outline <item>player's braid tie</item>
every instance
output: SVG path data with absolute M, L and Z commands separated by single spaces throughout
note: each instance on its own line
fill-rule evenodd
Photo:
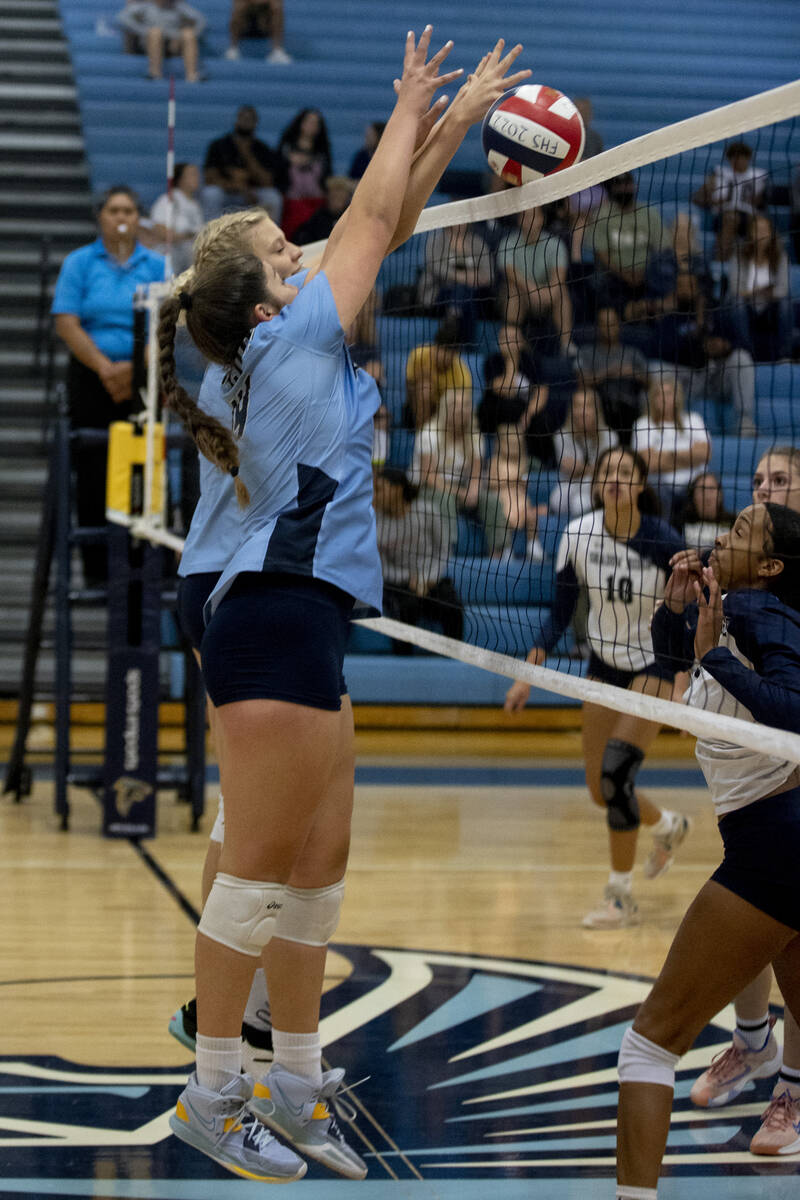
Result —
M 239 460 L 238 448 L 230 431 L 215 418 L 201 410 L 189 393 L 178 383 L 174 350 L 176 325 L 181 309 L 187 307 L 175 296 L 162 304 L 158 330 L 160 372 L 165 404 L 176 413 L 202 454 L 222 470 L 232 475 L 235 480 L 235 489 L 240 506 L 245 507 L 249 502 L 249 495 L 245 485 L 238 476 Z

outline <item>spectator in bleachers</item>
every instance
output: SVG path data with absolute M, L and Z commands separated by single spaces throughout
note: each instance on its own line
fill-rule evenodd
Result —
M 531 462 L 527 453 L 524 432 L 518 424 L 499 424 L 478 497 L 478 509 L 484 528 L 491 557 L 505 561 L 511 558 L 518 547 L 517 535 L 521 535 L 525 544 L 524 559 L 529 563 L 543 560 L 544 551 L 537 535 L 539 517 L 546 512 L 546 508 L 539 509 L 529 498 L 528 491 Z
M 501 327 L 498 336 L 498 351 L 486 359 L 486 385 L 477 409 L 480 432 L 484 435 L 496 434 L 500 425 L 509 424 L 517 426 L 526 440 L 527 455 L 546 465 L 553 461 L 553 428 L 557 424 L 550 400 L 550 391 L 547 385 L 536 382 L 536 366 L 530 349 L 519 327 L 507 324 Z
M 470 370 L 459 353 L 462 345 L 461 321 L 451 316 L 440 323 L 433 342 L 418 346 L 410 352 L 406 365 L 406 402 L 403 409 L 402 424 L 404 428 L 419 430 L 434 416 L 445 393 L 452 392 L 465 395 L 471 406 L 472 400 L 472 379 Z
M 685 502 L 691 480 L 707 463 L 711 455 L 710 437 L 702 418 L 696 413 L 686 410 L 684 389 L 678 379 L 666 372 L 652 376 L 648 389 L 648 406 L 646 414 L 637 420 L 633 428 L 632 447 L 647 464 L 649 481 L 658 494 L 665 520 L 673 523 Z
M 254 135 L 258 122 L 258 114 L 254 106 L 244 105 L 237 111 L 234 129 L 229 133 L 211 142 L 207 149 L 204 164 L 203 210 L 207 221 L 214 219 L 224 212 L 242 209 L 257 205 L 264 208 L 276 223 L 280 220 L 282 200 L 281 192 L 286 185 L 282 157 Z
M 572 306 L 566 282 L 570 256 L 564 240 L 544 228 L 544 210 L 537 206 L 516 214 L 516 227 L 501 240 L 497 252 L 497 265 L 503 279 L 501 305 L 506 323 L 523 327 L 533 347 L 552 356 L 570 353 L 572 342 Z M 556 342 L 551 348 L 542 340 L 537 344 L 536 339 L 545 339 Z M 546 337 L 550 329 L 555 329 L 556 339 Z
M 696 226 L 691 214 L 682 211 L 677 213 L 667 233 L 667 241 L 660 251 L 649 256 L 646 273 L 646 295 L 628 306 L 627 317 L 635 320 L 647 316 L 658 315 L 664 308 L 664 298 L 672 298 L 678 274 L 687 273 L 694 275 L 699 281 L 704 296 L 710 301 L 714 292 L 714 283 L 701 247 Z
M 230 42 L 225 54 L 225 59 L 236 60 L 240 57 L 239 43 L 241 39 L 249 37 L 271 38 L 272 47 L 266 58 L 267 63 L 283 65 L 293 62 L 284 46 L 284 23 L 283 0 L 232 0 L 229 30 Z
M 577 361 L 578 377 L 582 385 L 596 388 L 601 398 L 603 412 L 607 425 L 617 433 L 623 445 L 629 445 L 634 422 L 640 414 L 643 402 L 643 394 L 648 382 L 648 365 L 645 357 L 639 349 L 621 342 L 621 325 L 618 312 L 612 306 L 598 310 L 593 340 L 580 348 Z
M 418 304 L 424 308 L 453 313 L 461 318 L 463 340 L 468 342 L 474 340 L 475 322 L 485 316 L 493 316 L 495 267 L 494 258 L 489 247 L 474 225 L 462 224 L 435 229 L 428 237 L 425 249 L 425 263 L 418 282 Z
M 174 171 L 172 194 L 164 193 L 154 203 L 150 212 L 150 233 L 153 248 L 162 255 L 167 253 L 169 231 L 171 227 L 171 254 L 173 270 L 176 275 L 191 267 L 193 242 L 204 223 L 202 207 L 196 198 L 200 185 L 200 175 L 197 167 L 190 163 L 176 163 Z
M 657 359 L 673 368 L 677 368 L 689 402 L 707 398 L 732 407 L 736 415 L 737 429 L 741 435 L 754 435 L 755 371 L 752 355 L 745 347 L 733 344 L 724 334 L 726 322 L 718 307 L 709 305 L 700 280 L 690 272 L 680 269 L 670 294 L 654 300 L 640 302 L 650 312 L 657 307 L 658 315 L 627 330 L 627 337 L 636 332 L 638 345 L 650 360 Z
M 598 305 L 616 308 L 621 315 L 625 313 L 626 306 L 645 295 L 647 286 L 646 272 L 649 258 L 663 248 L 663 232 L 660 214 L 656 206 L 637 203 L 636 181 L 629 171 L 606 182 L 607 202 L 594 214 L 591 225 L 587 227 L 583 237 L 590 240 L 595 262 L 594 286 L 597 292 Z
M 64 342 L 70 354 L 66 384 L 71 428 L 107 429 L 112 421 L 124 419 L 133 409 L 133 299 L 137 286 L 164 279 L 164 258 L 139 244 L 139 199 L 127 185 L 115 185 L 104 194 L 96 208 L 99 230 L 99 239 L 66 255 L 59 274 L 52 305 L 57 336 Z M 80 446 L 74 454 L 78 522 L 82 526 L 104 526 L 107 446 Z M 106 547 L 98 545 L 82 546 L 84 577 L 87 586 L 103 586 L 107 573 Z
M 464 614 L 462 603 L 453 583 L 446 573 L 452 549 L 450 528 L 430 496 L 423 496 L 400 469 L 384 468 L 375 474 L 374 495 L 378 545 L 383 569 L 383 613 L 387 617 L 413 625 L 431 622 L 438 624 L 445 635 L 463 641 Z M 409 643 L 393 640 L 392 647 L 395 654 L 410 655 L 414 650 Z
M 480 436 L 471 400 L 471 390 L 460 388 L 444 392 L 428 420 L 418 428 L 414 441 L 411 465 L 408 472 L 410 481 L 427 492 L 437 494 L 454 527 L 459 509 L 470 511 L 477 508 L 481 476 Z
M 765 215 L 755 214 L 748 221 L 745 237 L 726 265 L 729 304 L 725 311 L 735 340 L 748 349 L 757 361 L 774 361 L 790 358 L 792 350 L 792 311 L 789 296 L 789 274 L 787 253 L 771 221 Z
M 283 160 L 287 182 L 281 226 L 287 238 L 292 238 L 295 231 L 325 203 L 324 181 L 332 172 L 332 158 L 327 128 L 321 112 L 314 108 L 306 108 L 299 111 L 282 133 L 279 143 L 279 152 Z
M 349 173 L 350 178 L 356 180 L 360 179 L 364 173 L 377 147 L 385 127 L 385 121 L 372 121 L 366 127 L 364 137 L 364 143 L 354 156 L 350 164 Z
M 199 69 L 199 40 L 207 25 L 206 19 L 200 11 L 181 0 L 130 0 L 118 14 L 116 20 L 125 33 L 125 48 L 127 52 L 146 53 L 148 60 L 148 78 L 163 79 L 164 56 L 180 56 L 183 61 L 186 82 L 199 82 L 203 77 Z
M 572 519 L 592 510 L 594 505 L 592 493 L 592 480 L 597 459 L 608 450 L 619 445 L 619 436 L 605 424 L 599 395 L 593 387 L 578 386 L 573 394 L 567 419 L 561 429 L 554 435 L 554 450 L 560 478 L 551 495 L 549 508 L 554 512 Z
M 689 486 L 686 501 L 676 516 L 676 526 L 683 534 L 687 548 L 700 550 L 714 546 L 717 536 L 730 531 L 737 515 L 726 509 L 721 484 L 712 472 L 704 472 L 694 477 Z
M 325 203 L 310 218 L 296 229 L 293 240 L 298 245 L 305 245 L 329 238 L 334 226 L 349 204 L 355 188 L 355 181 L 349 177 L 330 175 L 324 183 Z
M 768 178 L 767 171 L 752 164 L 752 148 L 742 141 L 734 141 L 725 148 L 725 161 L 707 176 L 702 186 L 692 197 L 694 203 L 713 214 L 716 235 L 715 260 L 726 263 L 733 252 L 737 238 L 744 236 L 749 219 L 765 206 Z

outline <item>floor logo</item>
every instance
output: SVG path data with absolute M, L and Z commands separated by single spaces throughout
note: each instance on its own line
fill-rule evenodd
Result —
M 415 1197 L 486 1197 L 488 1185 L 498 1198 L 562 1194 L 552 1189 L 568 1180 L 585 1179 L 588 1196 L 606 1196 L 613 1169 L 617 1054 L 622 1034 L 650 986 L 645 981 L 598 971 L 464 955 L 339 946 L 353 966 L 349 977 L 325 996 L 321 1033 L 327 1064 L 346 1068 L 348 1081 L 370 1075 L 351 1095 L 359 1114 L 347 1137 L 370 1164 L 369 1180 L 358 1184 L 361 1200 L 369 1200 L 370 1185 L 398 1181 L 398 1199 L 413 1180 Z M 0 1059 L 0 1195 L 144 1197 L 166 1200 L 226 1198 L 230 1177 L 171 1137 L 167 1120 L 187 1073 L 182 1071 L 88 1070 L 47 1058 L 27 1061 Z M 665 1162 L 666 1173 L 722 1175 L 714 1196 L 737 1198 L 736 1176 L 753 1176 L 756 1161 L 746 1150 L 772 1084 L 767 1079 L 730 1109 L 695 1110 L 687 1100 L 691 1081 L 729 1035 L 712 1026 L 677 1075 L 675 1112 Z M 321 1196 L 333 1177 L 312 1163 L 303 1186 L 308 1197 Z M 796 1174 L 797 1162 L 767 1163 L 771 1174 Z

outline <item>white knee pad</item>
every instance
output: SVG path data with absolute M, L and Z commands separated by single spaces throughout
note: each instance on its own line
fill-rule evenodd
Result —
M 224 804 L 222 792 L 219 797 L 217 816 L 210 834 L 210 840 L 220 844 L 224 843 Z
M 620 1082 L 640 1082 L 660 1084 L 674 1089 L 675 1071 L 680 1056 L 671 1053 L 636 1032 L 631 1027 L 625 1030 L 618 1059 L 618 1077 Z
M 218 872 L 204 907 L 198 929 L 207 937 L 239 953 L 254 957 L 258 956 L 274 935 L 278 917 L 284 903 L 285 885 L 277 883 L 244 880 Z
M 302 889 L 290 886 L 286 887 L 283 907 L 278 918 L 275 935 L 284 939 L 312 946 L 323 946 L 329 942 L 338 927 L 345 886 L 343 879 L 332 885 L 316 889 Z

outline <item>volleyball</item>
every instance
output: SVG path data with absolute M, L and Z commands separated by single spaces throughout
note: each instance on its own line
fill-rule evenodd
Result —
M 585 131 L 581 115 L 573 102 L 559 90 L 540 84 L 524 84 L 506 91 L 490 108 L 482 122 L 482 145 L 491 169 L 509 184 L 520 185 L 548 176 L 579 161 L 584 148 Z

